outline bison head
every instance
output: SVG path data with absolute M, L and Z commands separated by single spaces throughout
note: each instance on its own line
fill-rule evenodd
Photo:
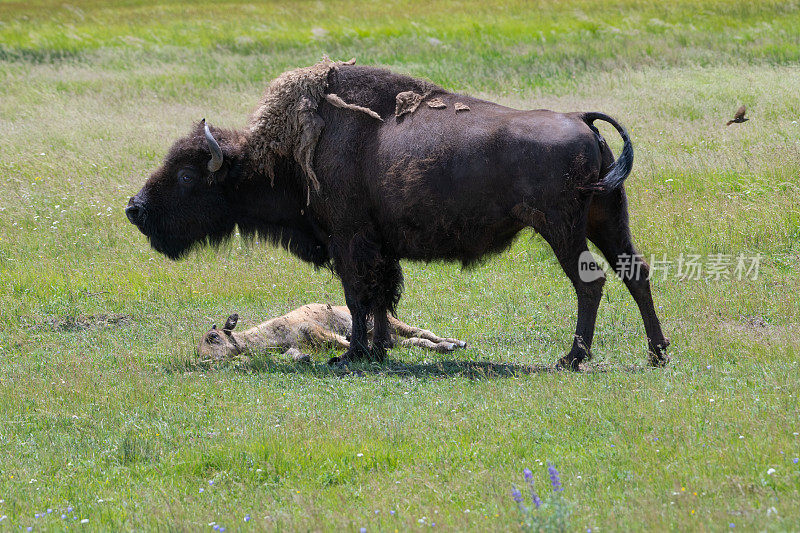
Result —
M 201 361 L 220 361 L 237 355 L 243 351 L 243 349 L 234 337 L 233 331 L 238 321 L 238 315 L 234 314 L 229 316 L 222 330 L 217 329 L 216 323 L 201 339 L 198 346 L 198 354 Z
M 239 150 L 238 133 L 215 129 L 219 142 L 203 119 L 197 124 L 189 135 L 177 141 L 170 150 L 163 164 L 152 174 L 138 194 L 130 199 L 125 211 L 128 218 L 149 240 L 154 249 L 173 259 L 178 259 L 197 244 L 221 242 L 232 233 L 236 223 L 231 202 L 231 175 L 235 170 L 237 155 Z

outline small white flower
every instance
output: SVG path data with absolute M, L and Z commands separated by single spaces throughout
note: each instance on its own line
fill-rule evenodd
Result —
M 85 524 L 89 522 L 89 519 L 87 518 L 85 518 L 80 521 L 81 524 Z
M 767 471 L 767 475 L 771 475 L 775 473 L 776 472 L 775 468 L 769 468 Z
M 357 453 L 357 457 L 363 457 L 364 454 L 362 453 Z

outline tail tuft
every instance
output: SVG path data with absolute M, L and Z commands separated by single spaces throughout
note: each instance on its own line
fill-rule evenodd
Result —
M 624 143 L 622 151 L 619 157 L 600 181 L 599 186 L 601 192 L 610 192 L 621 187 L 631 171 L 633 162 L 633 147 L 626 130 L 612 118 L 605 114 L 597 112 L 589 112 L 583 114 L 583 120 L 590 126 L 594 120 L 601 120 L 609 123 L 618 131 Z

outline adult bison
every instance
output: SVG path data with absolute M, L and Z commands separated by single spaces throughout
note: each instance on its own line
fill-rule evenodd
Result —
M 391 342 L 386 311 L 394 313 L 403 287 L 400 259 L 461 261 L 466 266 L 509 247 L 520 230 L 530 226 L 548 242 L 577 292 L 578 320 L 572 348 L 558 363 L 573 370 L 589 355 L 605 276 L 584 275 L 578 264 L 587 258 L 587 237 L 596 244 L 626 283 L 642 314 L 649 343 L 649 363 L 659 366 L 667 363 L 667 343 L 651 300 L 647 264 L 638 256 L 631 241 L 624 182 L 631 169 L 634 154 L 627 133 L 615 120 L 601 113 L 558 113 L 545 110 L 521 111 L 447 91 L 428 82 L 381 69 L 324 61 L 314 66 L 287 72 L 272 82 L 245 130 L 225 130 L 198 123 L 189 135 L 175 142 L 162 165 L 129 202 L 125 213 L 158 251 L 176 260 L 197 244 L 220 242 L 231 235 L 237 225 L 244 235 L 259 235 L 317 266 L 330 266 L 341 280 L 353 321 L 351 345 L 339 360 L 382 359 Z M 592 122 L 596 119 L 609 122 L 625 142 L 617 161 Z M 374 318 L 373 343 L 369 349 L 366 323 L 368 314 Z

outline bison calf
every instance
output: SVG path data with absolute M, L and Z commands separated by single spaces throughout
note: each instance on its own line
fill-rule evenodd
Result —
M 350 347 L 349 337 L 352 333 L 352 318 L 347 307 L 315 303 L 305 305 L 282 316 L 270 320 L 242 332 L 233 331 L 238 321 L 238 315 L 234 314 L 228 318 L 222 330 L 218 330 L 215 324 L 200 340 L 198 350 L 201 360 L 222 360 L 246 352 L 257 351 L 282 350 L 296 361 L 310 361 L 310 356 L 304 353 L 304 349 L 317 350 L 327 348 L 340 348 L 345 350 Z M 429 331 L 409 325 L 391 316 L 387 316 L 393 343 L 402 346 L 415 346 L 443 353 L 466 347 L 466 342 L 456 339 L 440 337 Z

